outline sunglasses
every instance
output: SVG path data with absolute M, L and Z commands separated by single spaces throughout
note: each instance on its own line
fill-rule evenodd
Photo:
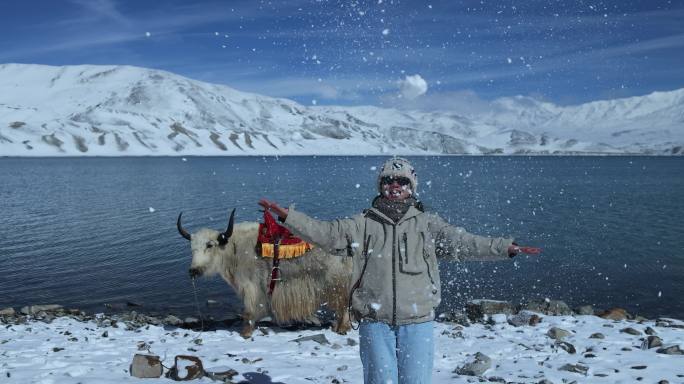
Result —
M 381 178 L 381 184 L 385 185 L 389 185 L 395 182 L 395 181 L 401 186 L 405 186 L 410 185 L 410 181 L 408 178 L 404 177 L 385 176 Z

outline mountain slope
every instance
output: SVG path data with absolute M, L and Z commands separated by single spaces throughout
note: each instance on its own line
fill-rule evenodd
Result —
M 196 81 L 163 71 L 125 66 L 76 66 L 54 67 L 38 65 L 0 64 L 0 156 L 15 156 L 247 155 L 277 155 L 444 154 L 541 153 L 563 154 L 607 153 L 681 154 L 684 139 L 684 90 L 654 93 L 646 96 L 589 103 L 577 106 L 563 107 L 523 97 L 506 98 L 493 101 L 491 110 L 484 114 L 465 116 L 447 112 L 439 113 L 410 112 L 372 107 L 317 107 L 303 106 L 292 101 L 241 92 L 228 87 Z

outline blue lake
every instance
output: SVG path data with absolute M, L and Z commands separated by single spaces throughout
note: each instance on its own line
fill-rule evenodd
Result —
M 32 159 L 0 158 L 0 307 L 56 303 L 97 312 L 105 310 L 103 303 L 142 302 L 144 310 L 189 315 L 196 313 L 192 285 L 187 272 L 190 261 L 189 243 L 178 235 L 175 224 L 178 213 L 183 210 L 184 225 L 191 231 L 203 226 L 224 229 L 230 209 L 237 208 L 236 221 L 259 221 L 258 198 L 267 197 L 285 205 L 294 202 L 299 209 L 324 220 L 351 215 L 367 207 L 376 193 L 377 168 L 386 157 L 257 157 L 189 158 L 54 158 Z M 467 263 L 441 262 L 444 302 L 441 309 L 461 308 L 468 299 L 485 297 L 520 302 L 541 298 L 562 299 L 572 305 L 591 304 L 600 308 L 619 306 L 648 317 L 665 316 L 684 318 L 684 234 L 681 223 L 684 216 L 684 158 L 664 157 L 412 157 L 418 173 L 420 198 L 430 210 L 473 233 L 496 236 L 513 235 L 519 243 L 543 247 L 542 256 L 515 258 L 515 262 Z M 198 281 L 200 303 L 214 298 L 221 306 L 201 310 L 217 316 L 241 309 L 231 289 L 219 277 Z

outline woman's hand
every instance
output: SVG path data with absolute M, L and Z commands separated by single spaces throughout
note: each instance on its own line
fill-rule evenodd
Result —
M 268 200 L 263 198 L 258 201 L 258 203 L 264 210 L 269 211 L 274 213 L 284 221 L 287 217 L 288 213 L 288 210 L 279 206 L 277 203 Z

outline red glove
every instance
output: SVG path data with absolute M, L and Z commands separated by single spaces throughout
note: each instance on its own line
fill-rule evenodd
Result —
M 509 257 L 513 257 L 520 253 L 535 255 L 540 254 L 542 250 L 541 248 L 524 246 L 519 246 L 516 244 L 512 244 L 512 245 L 508 247 L 508 251 Z

